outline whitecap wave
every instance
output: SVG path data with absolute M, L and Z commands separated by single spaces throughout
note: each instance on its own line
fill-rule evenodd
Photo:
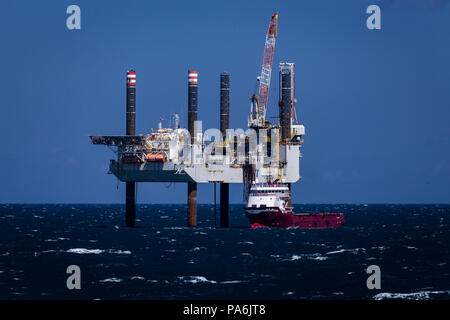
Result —
M 68 238 L 58 237 L 60 238 L 53 239 L 49 239 L 43 240 L 46 242 L 54 242 L 66 240 L 69 240 L 69 238 Z
M 109 278 L 101 280 L 99 280 L 99 282 L 104 283 L 112 282 L 113 283 L 118 283 L 123 281 L 123 279 L 114 277 L 113 278 Z
M 450 290 L 446 291 L 422 291 L 410 293 L 391 293 L 387 292 L 376 294 L 378 295 L 373 296 L 373 299 L 378 300 L 392 299 L 415 300 L 426 300 L 431 299 L 434 297 L 432 296 L 441 295 L 446 296 L 448 299 L 450 296 Z
M 221 281 L 220 284 L 234 284 L 247 282 L 248 281 L 240 280 L 228 280 L 226 281 Z
M 199 283 L 210 283 L 214 284 L 217 283 L 216 281 L 212 280 L 208 280 L 206 277 L 202 276 L 180 276 L 177 278 L 181 280 L 184 282 L 196 284 Z
M 119 250 L 109 249 L 107 252 L 111 254 L 124 254 L 128 255 L 132 253 L 131 251 L 127 250 Z
M 304 259 L 320 261 L 323 261 L 328 259 L 328 257 L 321 255 L 323 254 L 318 253 L 314 253 L 312 254 L 293 254 L 289 260 L 290 261 L 294 261 Z
M 357 248 L 353 249 L 342 249 L 334 251 L 327 252 L 326 254 L 328 255 L 341 253 L 348 252 L 353 254 L 357 254 L 362 251 L 364 252 L 367 250 L 364 248 Z
M 104 252 L 104 250 L 99 249 L 95 249 L 77 248 L 73 248 L 66 251 L 66 252 L 70 253 L 83 254 L 100 254 Z
M 66 251 L 67 253 L 86 254 L 100 254 L 106 252 L 112 254 L 125 254 L 127 255 L 132 253 L 131 251 L 127 250 L 120 250 L 110 249 L 106 250 L 98 249 L 75 248 L 73 248 Z M 54 250 L 50 250 L 46 251 L 41 252 L 54 252 Z
M 61 250 L 57 250 L 49 249 L 51 250 L 46 250 L 39 252 L 34 253 L 37 255 L 38 254 L 45 253 L 60 252 L 61 252 Z
M 309 257 L 307 258 L 311 260 L 324 261 L 328 259 L 329 258 L 321 255 L 320 256 Z

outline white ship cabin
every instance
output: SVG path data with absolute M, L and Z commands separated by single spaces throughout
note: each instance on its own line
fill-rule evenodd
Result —
M 264 210 L 266 208 L 276 208 L 285 212 L 288 199 L 290 197 L 288 185 L 281 184 L 256 183 L 252 184 L 249 195 L 248 203 L 247 208 L 251 210 L 252 209 L 260 209 L 256 211 Z

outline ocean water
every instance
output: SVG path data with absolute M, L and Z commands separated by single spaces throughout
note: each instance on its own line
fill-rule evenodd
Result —
M 198 205 L 198 228 L 186 228 L 186 205 L 139 205 L 137 211 L 137 228 L 124 228 L 124 205 L 0 205 L 0 299 L 450 299 L 449 261 L 450 253 L 450 205 L 295 205 L 295 212 L 343 212 L 346 218 L 346 225 L 340 228 L 322 230 L 251 228 L 239 204 L 230 207 L 230 229 L 214 228 L 214 208 L 210 205 Z M 68 290 L 66 267 L 77 264 L 81 269 L 81 290 Z M 381 289 L 369 290 L 366 285 L 367 275 L 366 270 L 369 265 L 378 265 L 381 270 Z

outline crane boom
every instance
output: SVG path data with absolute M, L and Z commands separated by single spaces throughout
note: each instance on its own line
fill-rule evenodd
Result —
M 252 116 L 250 120 L 252 126 L 263 127 L 265 123 L 265 119 L 266 113 L 269 90 L 271 75 L 275 45 L 275 41 L 277 36 L 277 23 L 278 13 L 274 13 L 271 18 L 265 41 L 264 52 L 261 74 L 259 78 L 259 88 L 258 95 L 256 101 L 253 101 L 256 105 L 253 110 L 254 114 Z

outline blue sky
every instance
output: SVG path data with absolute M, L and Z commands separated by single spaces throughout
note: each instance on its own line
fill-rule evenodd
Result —
M 111 175 L 106 175 L 108 162 L 114 156 L 108 148 L 90 145 L 88 134 L 125 134 L 125 72 L 129 67 L 137 70 L 137 133 L 146 133 L 157 126 L 158 119 L 179 111 L 186 125 L 187 113 L 187 68 L 199 70 L 199 119 L 203 120 L 204 128 L 219 126 L 219 73 L 227 70 L 231 76 L 231 127 L 245 128 L 251 94 L 261 67 L 265 33 L 272 12 L 279 11 L 279 33 L 274 61 L 276 75 L 278 62 L 296 62 L 296 89 L 298 118 L 307 127 L 300 170 L 303 178 L 293 186 L 293 203 L 450 203 L 450 5 L 445 1 L 201 1 L 3 1 L 0 5 L 0 59 L 2 75 L 0 79 L 1 104 L 0 131 L 2 137 L 0 203 L 123 203 L 125 188 Z M 151 203 L 186 202 L 186 185 L 147 184 L 138 186 L 139 202 Z M 366 29 L 366 7 L 371 4 L 381 4 L 382 30 Z M 66 7 L 75 3 L 81 7 L 81 30 L 71 31 L 66 28 Z M 277 78 L 272 76 L 268 116 L 276 116 L 278 89 Z M 213 202 L 213 184 L 199 186 L 199 203 Z M 231 202 L 242 202 L 242 185 L 232 185 Z

